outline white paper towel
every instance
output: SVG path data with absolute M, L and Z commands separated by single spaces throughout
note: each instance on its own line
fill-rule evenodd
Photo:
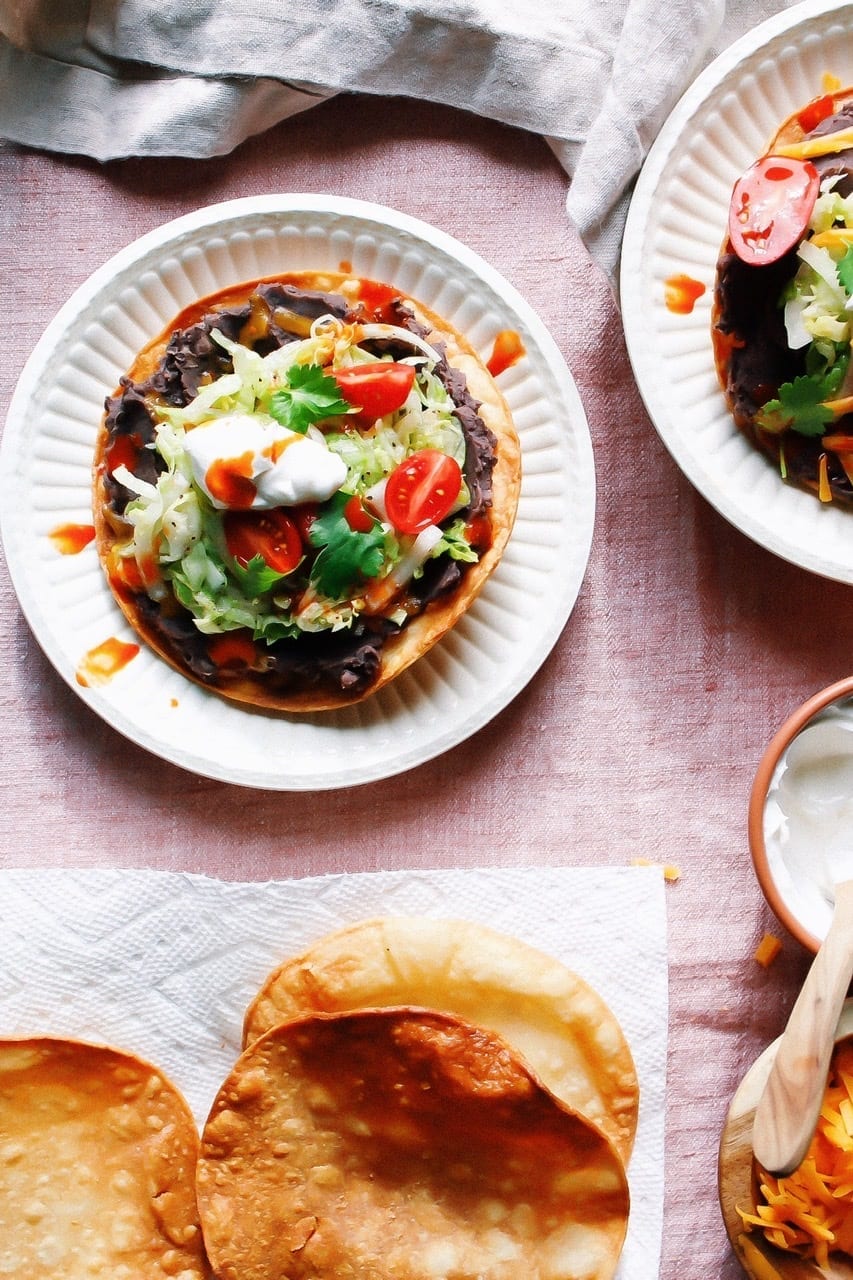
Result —
M 668 1003 L 664 883 L 660 868 L 485 868 L 476 870 L 379 872 L 260 883 L 231 883 L 195 875 L 139 870 L 9 870 L 0 872 L 0 1035 L 48 1034 L 104 1042 L 141 1055 L 165 1072 L 185 1094 L 200 1124 L 240 1050 L 243 1012 L 267 974 L 282 960 L 333 929 L 381 914 L 409 914 L 468 919 L 512 935 L 555 956 L 592 984 L 618 1017 L 634 1055 L 640 1083 L 640 1113 L 636 1143 L 629 1170 L 632 1206 L 627 1240 L 617 1275 L 620 1280 L 648 1280 L 658 1274 L 663 1212 L 664 1123 Z

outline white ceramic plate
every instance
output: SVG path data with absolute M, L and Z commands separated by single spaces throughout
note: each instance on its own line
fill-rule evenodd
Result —
M 118 254 L 80 288 L 50 324 L 23 371 L 10 407 L 0 453 L 0 505 L 3 541 L 19 603 L 44 651 L 63 678 L 110 725 L 149 751 L 199 774 L 247 786 L 278 790 L 318 790 L 356 785 L 400 773 L 460 743 L 499 713 L 533 676 L 555 643 L 573 609 L 587 565 L 594 521 L 595 485 L 592 449 L 583 408 L 568 369 L 550 335 L 520 295 L 477 255 L 437 229 L 389 209 L 352 200 L 310 195 L 275 195 L 238 200 L 199 210 L 145 236 Z M 499 378 L 522 439 L 523 481 L 516 525 L 503 560 L 468 614 L 442 642 L 378 695 L 343 711 L 301 717 L 258 713 L 225 702 L 176 673 L 146 648 L 105 686 L 83 688 L 76 679 L 83 656 L 109 638 L 134 639 L 104 580 L 93 544 L 77 555 L 59 555 L 49 535 L 65 522 L 91 522 L 90 475 L 94 442 L 105 399 L 145 342 L 161 331 L 186 304 L 227 284 L 284 270 L 335 268 L 345 261 L 359 274 L 393 283 L 450 319 L 486 358 L 500 329 L 517 330 L 527 355 Z
M 826 73 L 853 85 L 853 5 L 835 0 L 809 0 L 765 22 L 726 51 L 701 74 L 675 108 L 656 139 L 637 182 L 626 225 L 621 264 L 621 302 L 629 354 L 643 399 L 663 442 L 686 476 L 719 512 L 753 540 L 787 560 L 832 579 L 853 583 L 853 515 L 784 484 L 773 466 L 735 429 L 716 377 L 710 335 L 712 293 L 716 260 L 725 235 L 731 190 L 737 177 L 759 156 L 783 119 L 822 91 Z M 690 315 L 674 315 L 665 305 L 665 282 L 682 273 L 706 287 Z

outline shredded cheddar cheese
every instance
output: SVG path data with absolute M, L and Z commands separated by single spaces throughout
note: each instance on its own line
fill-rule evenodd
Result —
M 839 227 L 831 227 L 824 231 L 817 233 L 811 237 L 810 243 L 817 247 L 835 248 L 845 250 L 853 240 L 853 228 L 837 226 Z
M 839 91 L 842 87 L 842 82 L 837 76 L 829 72 L 824 72 L 822 78 L 822 86 L 825 93 L 834 93 Z
M 761 966 L 767 968 L 772 964 L 782 949 L 782 941 L 774 935 L 765 933 L 754 953 L 754 959 Z
M 782 157 L 794 159 L 809 159 L 825 155 L 834 154 L 853 146 L 853 129 L 847 128 L 829 134 L 775 147 L 772 154 Z
M 743 1253 L 743 1257 L 747 1264 L 751 1275 L 757 1280 L 783 1280 L 778 1271 L 763 1255 L 747 1235 L 740 1235 L 738 1239 L 738 1243 Z
M 777 1178 L 761 1169 L 757 1169 L 760 1197 L 754 1211 L 738 1210 L 747 1230 L 760 1229 L 770 1244 L 804 1258 L 813 1258 L 819 1267 L 827 1269 L 831 1253 L 841 1252 L 853 1255 L 853 1039 L 840 1042 L 835 1050 L 816 1132 L 802 1164 L 788 1177 Z

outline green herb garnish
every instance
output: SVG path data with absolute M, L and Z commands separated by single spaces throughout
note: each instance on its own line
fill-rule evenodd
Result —
M 283 581 L 289 575 L 284 575 L 270 567 L 260 554 L 256 554 L 244 567 L 239 561 L 233 560 L 232 571 L 246 597 L 250 599 L 254 599 L 270 591 Z
M 311 581 L 320 593 L 334 600 L 342 598 L 359 580 L 377 577 L 385 559 L 385 534 L 381 524 L 377 521 L 369 532 L 358 532 L 352 529 L 343 512 L 352 495 L 340 491 L 320 509 L 310 528 L 309 538 L 312 545 L 320 549 L 311 571 Z
M 276 421 L 293 431 L 304 434 L 310 425 L 323 419 L 349 412 L 352 407 L 341 398 L 338 386 L 334 378 L 326 374 L 319 365 L 293 365 L 287 372 L 288 384 L 274 392 L 270 400 L 269 411 Z
M 820 378 L 802 374 L 779 387 L 777 398 L 768 400 L 756 416 L 756 423 L 766 431 L 776 434 L 791 430 L 805 436 L 823 436 L 825 427 L 834 417 L 833 411 L 823 402 L 831 397 L 837 386 L 837 379 L 831 375 Z
M 839 281 L 842 286 L 849 295 L 853 295 L 853 246 L 849 246 L 844 256 L 837 264 L 837 272 Z

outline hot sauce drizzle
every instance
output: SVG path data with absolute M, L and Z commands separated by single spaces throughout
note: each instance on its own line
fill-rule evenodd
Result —
M 64 555 L 76 555 L 95 539 L 95 529 L 93 525 L 85 524 L 68 523 L 58 526 L 52 530 L 49 535 L 51 541 L 59 552 Z
M 494 342 L 492 354 L 486 362 L 487 368 L 492 375 L 496 376 L 516 363 L 527 352 L 519 334 L 513 330 L 503 330 L 497 334 Z
M 257 488 L 252 478 L 253 472 L 253 454 L 248 452 L 236 458 L 218 460 L 206 471 L 205 482 L 211 495 L 231 508 L 238 509 L 250 509 L 257 492 Z
M 80 663 L 76 673 L 77 682 L 84 687 L 106 684 L 140 652 L 140 645 L 133 643 L 124 642 L 115 637 L 111 637 L 86 653 Z
M 665 303 L 668 309 L 672 312 L 685 315 L 691 313 L 697 300 L 706 292 L 706 286 L 684 274 L 679 274 L 671 277 L 665 282 Z

